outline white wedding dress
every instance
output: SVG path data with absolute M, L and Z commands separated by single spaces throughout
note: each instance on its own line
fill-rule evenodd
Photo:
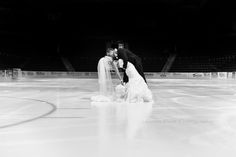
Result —
M 99 94 L 91 97 L 91 100 L 95 102 L 109 102 L 114 100 L 114 86 L 112 82 L 111 73 L 112 65 L 111 67 L 112 58 L 108 56 L 104 56 L 99 60 L 97 68 L 98 72 L 98 78 L 99 90 Z
M 106 56 L 102 58 L 101 58 L 98 63 L 98 76 L 99 90 L 99 94 L 91 97 L 92 102 L 115 102 L 115 101 L 132 103 L 151 102 L 153 101 L 152 94 L 150 90 L 144 80 L 141 76 L 137 71 L 132 63 L 128 62 L 127 64 L 126 73 L 129 79 L 129 81 L 125 86 L 119 85 L 118 84 L 115 88 L 112 82 L 110 70 L 112 69 L 111 63 L 113 58 Z
M 153 100 L 152 94 L 150 90 L 144 80 L 141 76 L 137 71 L 133 64 L 129 62 L 127 64 L 126 73 L 129 79 L 129 82 L 125 85 L 127 89 L 127 93 L 126 102 L 132 103 L 143 102 L 152 102 Z

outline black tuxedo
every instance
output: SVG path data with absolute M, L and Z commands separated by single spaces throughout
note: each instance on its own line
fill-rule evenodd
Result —
M 124 62 L 123 68 L 126 69 L 127 67 L 127 62 L 128 62 L 132 63 L 135 67 L 138 73 L 142 76 L 146 83 L 146 81 L 145 76 L 143 70 L 141 58 L 136 55 L 127 49 L 121 48 L 119 48 L 117 52 L 117 57 L 118 59 L 122 59 Z M 127 83 L 128 81 L 128 77 L 126 73 L 124 72 L 123 82 Z

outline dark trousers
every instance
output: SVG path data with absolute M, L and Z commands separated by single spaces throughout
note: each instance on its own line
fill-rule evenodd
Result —
M 141 58 L 137 57 L 138 58 L 135 58 L 129 61 L 130 62 L 132 63 L 137 71 L 143 78 L 146 83 L 147 83 L 146 80 L 145 76 L 143 71 L 142 62 Z M 124 71 L 123 82 L 127 83 L 128 81 L 128 77 L 126 73 Z

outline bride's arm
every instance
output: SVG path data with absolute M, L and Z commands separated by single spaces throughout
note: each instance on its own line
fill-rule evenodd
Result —
M 116 73 L 118 76 L 122 84 L 123 84 L 123 81 L 120 75 L 117 65 L 118 64 L 113 61 L 112 63 L 116 72 Z

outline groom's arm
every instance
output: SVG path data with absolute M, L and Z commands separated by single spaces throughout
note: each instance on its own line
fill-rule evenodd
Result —
M 129 80 L 127 75 L 125 71 L 124 70 L 123 81 L 125 83 L 129 82 L 127 81 Z

